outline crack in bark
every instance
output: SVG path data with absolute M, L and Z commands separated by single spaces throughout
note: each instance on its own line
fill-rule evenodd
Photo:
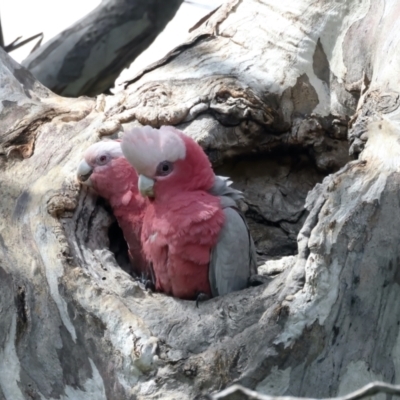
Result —
M 21 285 L 21 286 L 18 285 L 15 291 L 16 292 L 15 299 L 15 303 L 17 315 L 16 338 L 17 344 L 22 338 L 25 334 L 28 328 L 28 315 L 26 299 L 26 290 L 25 286 Z
M 147 67 L 136 75 L 135 77 L 125 82 L 124 83 L 124 89 L 126 89 L 132 84 L 136 82 L 146 74 L 168 63 L 178 56 L 184 51 L 194 46 L 198 43 L 213 36 L 209 33 L 201 33 L 193 38 L 189 41 L 177 47 L 171 51 L 163 58 Z
M 125 89 L 148 73 L 170 62 L 186 50 L 195 46 L 199 43 L 210 38 L 218 36 L 219 25 L 227 18 L 230 12 L 234 11 L 243 0 L 232 0 L 228 3 L 227 3 L 213 11 L 204 18 L 214 25 L 203 29 L 203 31 L 191 38 L 186 42 L 170 51 L 167 55 L 155 63 L 151 64 L 140 72 L 133 78 L 123 83 Z M 213 19 L 214 16 L 215 22 Z
M 221 6 L 221 5 L 219 6 L 200 19 L 195 25 L 190 28 L 188 32 L 190 33 L 197 29 L 198 28 L 210 18 L 214 13 L 218 11 L 218 10 Z
M 10 157 L 16 151 L 23 159 L 31 157 L 33 155 L 34 151 L 36 137 L 38 133 L 39 128 L 41 128 L 46 124 L 52 121 L 56 114 L 55 110 L 50 110 L 47 115 L 35 119 L 28 124 L 21 131 L 21 126 L 15 129 L 6 133 L 6 135 L 10 135 L 12 137 L 6 141 L 2 142 L 2 147 L 6 149 L 7 157 Z

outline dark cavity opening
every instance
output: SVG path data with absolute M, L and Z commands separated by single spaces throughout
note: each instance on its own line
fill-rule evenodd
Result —
M 128 254 L 128 246 L 123 234 L 122 230 L 119 225 L 113 214 L 112 209 L 108 202 L 104 199 L 98 196 L 96 203 L 96 208 L 101 208 L 110 216 L 112 221 L 107 230 L 107 236 L 109 244 L 109 250 L 114 254 L 117 264 L 126 272 L 136 279 L 140 278 L 133 273 L 133 268 L 130 261 Z
M 123 235 L 123 233 L 116 220 L 111 225 L 108 230 L 108 237 L 110 244 L 110 248 L 109 246 L 110 251 L 114 253 L 116 261 L 121 268 L 126 272 L 130 274 L 135 277 L 132 271 L 132 267 L 128 255 L 128 247 Z
M 304 206 L 308 192 L 314 188 L 316 184 L 321 182 L 326 175 L 333 171 L 321 171 L 316 164 L 314 158 L 305 151 L 291 150 L 286 149 L 281 151 L 277 150 L 272 153 L 238 157 L 225 161 L 222 166 L 215 168 L 216 174 L 230 177 L 233 182 L 232 186 L 242 191 L 245 198 L 241 207 L 244 212 L 257 249 L 259 265 L 268 260 L 274 259 L 297 254 L 297 236 L 307 216 Z

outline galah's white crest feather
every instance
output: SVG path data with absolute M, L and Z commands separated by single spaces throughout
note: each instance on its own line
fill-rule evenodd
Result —
M 113 158 L 117 158 L 123 156 L 121 147 L 121 143 L 113 140 L 106 140 L 104 141 L 97 142 L 93 144 L 85 151 L 84 155 L 84 159 L 89 163 L 96 159 L 99 154 L 105 152 L 109 154 Z
M 154 175 L 158 164 L 163 161 L 168 161 L 173 162 L 186 157 L 186 147 L 184 141 L 173 127 L 166 126 L 156 129 L 149 126 L 145 126 L 141 128 L 135 128 L 125 133 L 122 139 L 121 147 L 124 155 L 130 164 L 136 169 L 138 173 L 151 177 Z

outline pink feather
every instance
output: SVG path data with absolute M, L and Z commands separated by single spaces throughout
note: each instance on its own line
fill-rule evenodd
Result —
M 202 149 L 194 140 L 172 127 L 163 127 L 158 130 L 150 127 L 143 127 L 127 133 L 123 136 L 122 149 L 129 162 L 142 174 L 155 180 L 154 189 L 155 197 L 147 207 L 143 223 L 142 238 L 143 251 L 148 261 L 152 263 L 156 281 L 156 289 L 170 295 L 184 299 L 195 299 L 200 292 L 211 295 L 208 273 L 211 249 L 217 244 L 219 233 L 224 223 L 224 215 L 219 198 L 208 193 L 216 180 L 210 162 Z M 165 160 L 173 162 L 173 171 L 167 176 L 157 175 L 157 165 Z
M 90 179 L 93 189 L 102 197 L 109 201 L 117 221 L 123 232 L 126 241 L 128 245 L 129 254 L 133 268 L 133 272 L 139 276 L 144 275 L 149 276 L 150 272 L 141 247 L 141 234 L 144 215 L 148 200 L 141 196 L 137 187 L 138 176 L 136 172 L 124 157 L 120 148 L 120 141 L 105 141 L 94 144 L 87 149 L 84 155 L 85 160 L 93 169 Z M 97 160 L 100 154 L 106 154 L 110 155 L 109 161 L 104 165 L 98 165 Z

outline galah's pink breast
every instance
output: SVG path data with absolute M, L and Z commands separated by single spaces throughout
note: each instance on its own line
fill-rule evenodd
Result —
M 156 289 L 173 296 L 185 299 L 195 299 L 199 293 L 211 294 L 208 273 L 211 249 L 217 242 L 219 233 L 224 222 L 224 215 L 218 198 L 203 191 L 180 193 L 170 199 L 167 204 L 152 203 L 146 211 L 144 222 L 142 237 L 143 248 L 145 255 L 153 264 L 154 273 L 156 278 Z

